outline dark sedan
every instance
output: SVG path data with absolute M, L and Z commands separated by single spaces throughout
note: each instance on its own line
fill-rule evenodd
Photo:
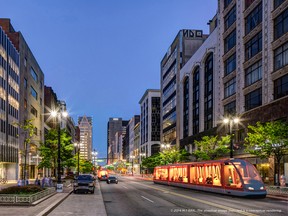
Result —
M 114 183 L 118 184 L 118 180 L 117 177 L 113 176 L 109 176 L 107 180 L 107 184 Z

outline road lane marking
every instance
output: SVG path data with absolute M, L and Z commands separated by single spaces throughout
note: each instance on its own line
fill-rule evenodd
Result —
M 199 199 L 184 195 L 174 192 L 169 191 L 164 189 L 161 189 L 156 187 L 143 184 L 136 182 L 134 183 L 139 184 L 145 186 L 149 188 L 155 189 L 164 193 L 169 193 L 176 196 L 182 197 L 188 199 L 205 204 L 222 209 L 224 209 L 230 212 L 233 212 L 248 216 L 258 216 L 257 214 L 253 214 L 240 209 L 237 209 L 222 205 L 221 205 L 214 203 Z
M 149 201 L 150 202 L 154 203 L 155 202 L 143 196 L 140 196 L 143 198 Z
M 126 186 L 122 186 L 123 188 L 128 189 Z

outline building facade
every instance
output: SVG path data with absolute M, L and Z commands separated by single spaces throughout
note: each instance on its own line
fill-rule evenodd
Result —
M 115 140 L 115 135 L 117 132 L 121 132 L 122 136 L 125 137 L 124 134 L 126 134 L 126 127 L 128 123 L 128 121 L 124 120 L 121 119 L 123 118 L 109 118 L 109 122 L 107 124 L 107 164 L 110 164 L 118 160 L 116 149 L 117 148 Z M 123 139 L 122 150 L 123 152 L 125 147 L 125 142 Z
M 78 125 L 80 132 L 80 148 L 79 152 L 80 154 L 80 158 L 84 160 L 92 161 L 93 141 L 92 143 L 93 137 L 93 128 L 92 117 L 88 117 L 84 115 L 84 116 L 78 118 Z
M 180 119 L 179 113 L 180 111 L 177 105 L 180 101 L 178 95 L 180 84 L 180 70 L 186 63 L 193 54 L 201 45 L 207 37 L 207 35 L 203 35 L 202 30 L 180 30 L 164 56 L 161 62 L 161 78 L 160 82 L 161 86 L 161 142 L 163 143 L 175 145 L 176 143 L 179 147 L 179 137 L 180 127 L 179 123 Z
M 20 151 L 19 148 L 19 137 L 18 139 L 19 129 L 15 124 L 19 123 L 20 101 L 20 57 L 18 51 L 1 26 L 0 27 L 0 77 L 1 81 L 0 88 L 0 100 L 1 98 L 0 111 L 1 115 L 0 116 L 1 125 L 0 130 L 0 178 L 5 178 L 8 180 L 17 180 L 19 177 L 19 167 L 18 167 Z
M 231 129 L 234 134 L 233 147 L 234 157 L 247 159 L 255 165 L 266 182 L 272 181 L 279 182 L 274 175 L 274 162 L 273 158 L 261 159 L 245 153 L 244 142 L 249 124 L 253 125 L 259 121 L 263 123 L 270 121 L 281 120 L 288 121 L 288 113 L 286 108 L 288 104 L 288 27 L 288 0 L 269 1 L 265 0 L 226 0 L 218 2 L 218 12 L 214 19 L 218 24 L 205 42 L 213 41 L 213 44 L 209 45 L 204 43 L 181 71 L 181 104 L 182 108 L 181 119 L 181 146 L 193 146 L 194 140 L 206 135 L 224 134 L 228 132 L 223 125 L 223 117 L 240 117 L 240 123 Z M 288 157 L 286 154 L 279 165 L 281 173 L 288 177 Z M 201 49 L 208 49 L 215 45 L 215 49 L 211 49 L 213 62 L 206 64 L 210 57 L 205 53 L 199 53 Z M 197 56 L 205 61 L 199 65 L 200 77 L 196 76 L 198 71 Z M 211 124 L 209 114 L 209 101 L 210 97 L 212 108 Z M 199 105 L 196 102 L 199 96 Z M 212 79 L 210 88 L 210 79 Z M 195 108 L 199 106 L 199 110 Z M 210 90 L 212 91 L 209 97 Z
M 160 90 L 151 89 L 147 89 L 139 102 L 141 108 L 140 123 L 140 148 L 139 153 L 143 153 L 144 154 L 148 157 L 160 151 L 160 102 L 161 94 Z
M 35 128 L 35 133 L 27 147 L 27 151 L 25 148 L 24 143 L 25 136 L 21 136 L 21 130 L 19 135 L 20 152 L 24 153 L 20 157 L 20 168 L 19 172 L 20 176 L 23 175 L 23 170 L 24 162 L 25 152 L 27 152 L 26 164 L 28 167 L 26 168 L 27 174 L 25 175 L 29 178 L 36 178 L 39 172 L 41 175 L 41 170 L 38 170 L 39 156 L 38 148 L 40 144 L 44 139 L 44 121 L 43 117 L 44 109 L 44 75 L 37 61 L 25 40 L 21 32 L 16 32 L 13 27 L 11 23 L 10 19 L 0 19 L 0 24 L 20 54 L 20 94 L 21 92 L 20 101 L 19 120 L 20 124 L 24 124 L 24 120 L 31 120 Z

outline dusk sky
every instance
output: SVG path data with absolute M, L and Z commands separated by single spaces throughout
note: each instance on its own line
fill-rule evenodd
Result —
M 99 157 L 106 157 L 107 147 L 107 123 L 110 117 L 121 117 L 125 120 L 129 120 L 133 115 L 140 114 L 139 101 L 147 89 L 160 89 L 160 62 L 180 29 L 196 29 L 203 30 L 206 34 L 210 32 L 207 23 L 215 14 L 217 9 L 217 0 L 70 0 L 0 0 L 0 18 L 10 18 L 16 31 L 21 31 L 45 75 L 45 86 L 51 86 L 60 100 L 66 101 L 69 113 L 77 124 L 78 116 L 86 115 L 93 117 L 93 146 L 99 153 Z

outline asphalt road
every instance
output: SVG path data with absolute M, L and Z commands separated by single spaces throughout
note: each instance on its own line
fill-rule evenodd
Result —
M 250 216 L 259 215 L 269 215 L 273 216 L 284 215 L 288 215 L 288 203 L 285 201 L 266 198 L 264 199 L 252 199 L 233 197 L 179 188 L 155 184 L 149 181 L 144 181 L 131 177 L 119 177 L 119 184 L 106 184 L 106 182 L 100 182 L 102 194 L 106 210 L 108 216 L 146 216 L 161 215 L 170 216 L 195 215 L 246 215 Z

